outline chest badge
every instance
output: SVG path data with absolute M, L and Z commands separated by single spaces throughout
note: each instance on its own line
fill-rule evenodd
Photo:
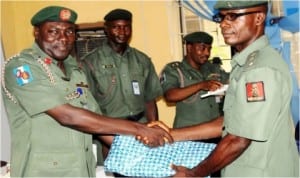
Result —
M 140 94 L 140 89 L 138 81 L 134 80 L 132 82 L 132 86 L 134 95 L 140 95 L 141 93 Z
M 76 84 L 77 89 L 75 90 L 81 95 L 85 94 L 84 93 L 84 88 L 88 88 L 88 85 L 83 83 L 84 82 L 80 82 L 82 83 Z

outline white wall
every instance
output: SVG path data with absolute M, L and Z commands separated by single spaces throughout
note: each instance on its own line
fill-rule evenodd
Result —
M 3 102 L 2 95 L 1 96 L 1 104 L 0 102 L 1 108 L 1 145 L 1 155 L 0 159 L 3 161 L 5 161 L 9 162 L 10 158 L 10 132 L 7 117 L 5 109 Z M 2 72 L 2 68 L 4 61 L 4 55 L 2 47 L 2 42 L 0 48 L 1 66 L 1 70 Z M 2 91 L 2 86 L 1 89 Z

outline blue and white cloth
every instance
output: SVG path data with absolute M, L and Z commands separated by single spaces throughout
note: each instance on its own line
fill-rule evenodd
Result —
M 171 169 L 170 165 L 172 164 L 184 166 L 190 168 L 194 167 L 207 157 L 216 145 L 211 143 L 207 143 L 188 141 L 176 142 L 172 144 L 167 144 L 164 146 L 153 148 L 148 147 L 141 143 L 131 136 L 116 136 L 112 144 L 110 149 L 109 154 L 104 163 L 105 171 L 118 173 L 125 176 L 146 177 L 165 177 L 174 175 L 175 171 Z

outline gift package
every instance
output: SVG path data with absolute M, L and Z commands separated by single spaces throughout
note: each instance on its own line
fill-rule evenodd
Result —
M 186 167 L 191 168 L 195 167 L 197 165 L 209 155 L 216 145 L 212 143 L 208 143 L 189 141 L 185 141 L 175 142 L 171 144 L 166 144 L 163 146 L 153 148 L 145 145 L 141 143 L 131 136 L 120 136 L 115 137 L 110 149 L 109 153 L 104 163 L 105 171 L 117 173 L 125 176 L 140 177 L 166 177 L 174 175 L 175 171 L 171 167 L 172 164 L 179 165 Z

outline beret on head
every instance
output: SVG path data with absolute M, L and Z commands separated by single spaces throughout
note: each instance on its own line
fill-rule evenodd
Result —
M 214 6 L 214 9 L 220 10 L 225 9 L 223 10 L 237 9 L 241 9 L 254 7 L 262 5 L 266 5 L 268 4 L 268 0 L 218 0 Z
M 75 22 L 77 18 L 77 13 L 74 11 L 68 8 L 57 6 L 49 6 L 42 9 L 33 16 L 31 20 L 31 24 L 34 26 L 35 26 L 42 23 L 47 21 L 58 22 L 64 22 L 75 23 Z
M 213 40 L 213 37 L 207 33 L 205 32 L 195 32 L 191 33 L 185 36 L 184 39 L 186 42 L 187 43 L 199 43 L 212 44 Z
M 105 15 L 104 20 L 107 21 L 122 20 L 127 20 L 131 21 L 132 19 L 132 13 L 130 11 L 123 9 L 115 9 L 109 12 L 109 13 Z

